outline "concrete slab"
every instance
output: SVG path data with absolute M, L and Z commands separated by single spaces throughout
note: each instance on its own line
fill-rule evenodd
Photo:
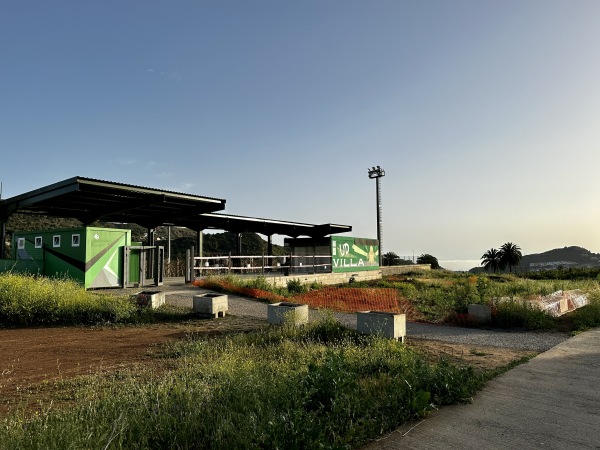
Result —
M 491 381 L 474 399 L 472 404 L 445 407 L 421 421 L 403 426 L 383 439 L 364 446 L 362 450 L 429 449 L 526 449 L 600 449 L 600 389 L 598 385 L 600 378 L 600 329 L 595 329 L 574 337 L 541 354 L 524 364 Z

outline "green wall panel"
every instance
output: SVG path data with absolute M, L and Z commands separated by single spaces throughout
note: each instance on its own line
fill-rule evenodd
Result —
M 332 272 L 352 272 L 366 270 L 377 270 L 379 267 L 378 261 L 379 251 L 377 240 L 342 236 L 331 237 Z

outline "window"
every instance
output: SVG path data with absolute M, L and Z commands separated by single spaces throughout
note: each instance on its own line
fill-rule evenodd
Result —
M 80 234 L 73 234 L 72 237 L 72 247 L 79 247 L 80 245 Z
M 17 248 L 20 249 L 25 249 L 25 238 L 21 237 L 17 239 Z
M 53 247 L 60 247 L 61 240 L 61 236 L 59 235 L 54 235 L 53 238 Z
M 34 240 L 34 244 L 35 248 L 42 248 L 42 245 L 43 241 L 42 236 L 36 236 Z

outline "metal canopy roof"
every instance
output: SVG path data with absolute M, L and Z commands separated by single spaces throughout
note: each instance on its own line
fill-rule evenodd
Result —
M 0 201 L 0 222 L 5 222 L 13 213 L 26 213 L 79 219 L 83 224 L 89 224 L 97 220 L 112 222 L 134 223 L 149 228 L 165 225 L 183 226 L 198 231 L 205 229 L 220 229 L 232 232 L 254 232 L 266 235 L 280 234 L 295 237 L 301 236 L 322 237 L 331 234 L 347 232 L 352 230 L 351 226 L 331 224 L 314 225 L 310 224 L 221 214 L 214 214 L 214 212 L 224 210 L 225 200 L 106 181 L 81 177 L 75 177 L 33 191 Z
M 202 213 L 224 210 L 225 200 L 130 185 L 80 177 L 74 177 L 0 202 L 1 216 L 6 220 L 13 212 L 75 218 L 87 225 L 97 220 L 116 222 L 132 222 L 150 228 L 169 222 L 176 222 L 182 219 L 196 217 Z
M 269 236 L 275 234 L 286 235 L 292 237 L 305 236 L 316 237 L 323 237 L 330 234 L 342 233 L 351 231 L 352 227 L 347 225 L 327 224 L 316 225 L 312 224 L 249 217 L 214 213 L 205 213 L 188 226 L 193 229 L 221 229 L 236 233 L 247 232 L 254 232 Z

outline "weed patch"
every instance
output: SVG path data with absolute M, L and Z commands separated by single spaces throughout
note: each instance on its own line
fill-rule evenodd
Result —
M 16 414 L 0 423 L 0 449 L 18 448 L 77 449 L 108 448 L 197 448 L 201 449 L 260 448 L 348 448 L 355 447 L 410 420 L 423 415 L 436 406 L 468 400 L 485 382 L 485 376 L 476 374 L 472 369 L 457 367 L 443 361 L 432 365 L 418 352 L 396 341 L 361 336 L 342 327 L 330 319 L 301 329 L 286 326 L 210 340 L 192 340 L 170 344 L 165 355 L 173 360 L 168 374 L 121 371 L 109 377 L 93 377 L 76 391 L 72 407 L 65 411 L 40 407 L 41 413 L 29 418 Z

